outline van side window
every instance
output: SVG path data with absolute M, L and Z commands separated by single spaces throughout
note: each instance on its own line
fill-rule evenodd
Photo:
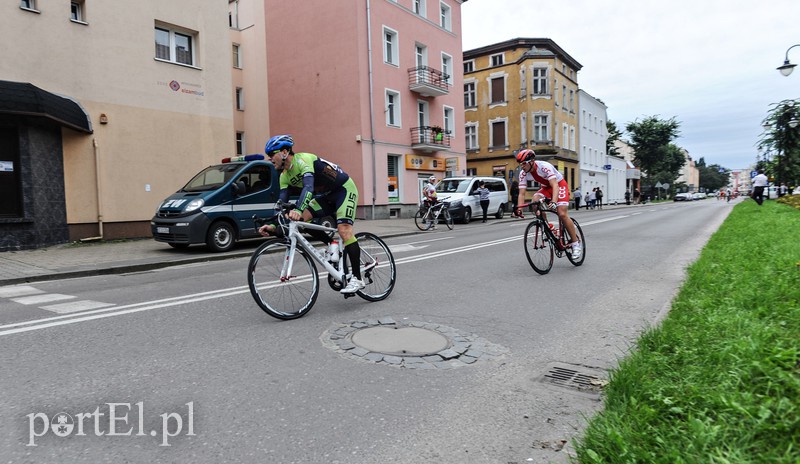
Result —
M 255 192 L 263 190 L 267 188 L 271 185 L 271 174 L 267 166 L 260 165 L 256 166 L 250 171 L 248 173 L 251 177 L 252 192 Z

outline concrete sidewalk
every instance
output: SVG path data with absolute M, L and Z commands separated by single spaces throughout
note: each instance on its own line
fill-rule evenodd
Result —
M 57 279 L 134 272 L 183 264 L 228 259 L 248 256 L 264 241 L 260 239 L 248 240 L 238 243 L 232 251 L 224 253 L 209 252 L 204 246 L 198 245 L 183 249 L 176 249 L 152 239 L 135 239 L 118 241 L 63 244 L 34 250 L 0 252 L 0 286 Z M 414 234 L 435 233 L 448 230 L 441 225 L 435 232 L 422 232 L 415 226 L 413 218 L 398 219 L 358 220 L 355 226 L 356 231 L 372 232 L 383 238 Z M 589 216 L 596 211 L 570 211 L 580 221 L 581 216 Z M 487 225 L 516 220 L 507 215 L 501 221 L 491 217 Z M 473 220 L 469 225 L 455 224 L 456 228 L 481 226 L 480 221 Z M 643 206 L 607 205 L 603 209 L 634 208 Z

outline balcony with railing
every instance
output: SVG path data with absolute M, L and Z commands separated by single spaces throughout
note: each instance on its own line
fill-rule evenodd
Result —
M 411 135 L 411 148 L 417 150 L 428 152 L 438 151 L 450 148 L 451 136 L 449 132 L 443 130 L 437 126 L 421 126 L 419 127 L 414 127 L 410 129 Z
M 432 97 L 442 96 L 448 94 L 450 85 L 448 82 L 450 76 L 436 69 L 426 66 L 421 66 L 408 69 L 409 83 L 409 89 L 414 92 L 418 93 L 423 96 Z

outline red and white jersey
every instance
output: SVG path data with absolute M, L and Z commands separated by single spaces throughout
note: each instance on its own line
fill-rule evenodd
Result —
M 521 169 L 519 176 L 519 185 L 527 185 L 527 180 L 534 180 L 540 184 L 547 186 L 549 185 L 549 179 L 554 177 L 558 183 L 564 180 L 563 176 L 551 163 L 544 161 L 534 161 L 532 170 L 528 173 Z

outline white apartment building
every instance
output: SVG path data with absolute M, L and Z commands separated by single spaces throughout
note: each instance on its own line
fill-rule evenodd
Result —
M 623 202 L 626 186 L 626 174 L 627 166 L 624 159 L 608 155 L 606 145 L 608 137 L 607 126 L 607 109 L 606 105 L 580 88 L 578 94 L 580 117 L 579 131 L 580 149 L 579 163 L 580 171 L 580 180 L 579 184 L 584 194 L 598 187 L 604 192 L 604 203 Z

